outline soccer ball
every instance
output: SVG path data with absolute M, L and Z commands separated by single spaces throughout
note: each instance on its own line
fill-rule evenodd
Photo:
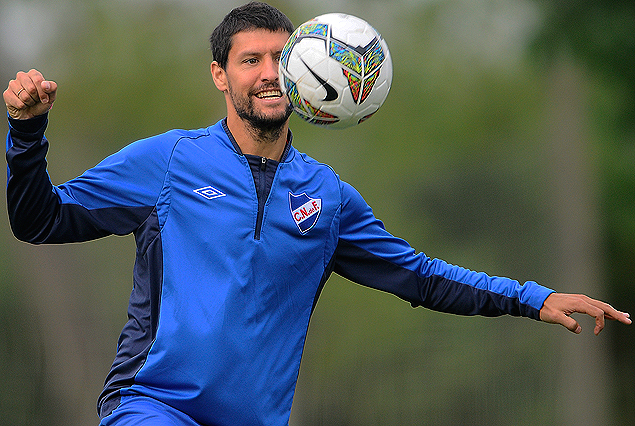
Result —
M 364 20 L 348 14 L 332 13 L 319 16 L 301 25 L 293 32 L 282 50 L 279 66 L 279 72 L 282 91 L 287 95 L 296 113 L 305 120 L 311 123 L 332 128 L 344 128 L 356 125 L 366 120 L 378 110 L 385 100 L 390 89 L 392 78 L 392 63 L 387 44 L 376 30 Z

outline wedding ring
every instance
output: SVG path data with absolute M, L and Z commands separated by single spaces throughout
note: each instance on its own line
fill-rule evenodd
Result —
M 22 94 L 20 93 L 26 89 L 22 88 L 16 93 L 16 96 L 19 97 L 19 95 Z

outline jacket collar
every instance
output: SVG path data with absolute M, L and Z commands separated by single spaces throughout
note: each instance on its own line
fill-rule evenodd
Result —
M 227 135 L 237 153 L 240 155 L 244 155 L 243 153 L 231 132 L 227 124 L 227 118 L 222 119 L 222 125 L 223 129 Z M 290 128 L 288 131 L 286 144 L 280 162 L 285 162 L 291 149 L 293 136 Z

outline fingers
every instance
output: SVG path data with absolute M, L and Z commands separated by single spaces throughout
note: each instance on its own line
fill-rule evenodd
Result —
M 595 318 L 595 323 L 594 334 L 598 335 L 605 328 L 605 319 L 617 320 L 625 324 L 631 324 L 630 315 L 626 313 L 615 310 L 611 305 L 584 295 L 580 295 L 557 293 L 552 293 L 545 301 L 540 313 L 541 319 L 547 322 L 561 324 L 571 331 L 577 333 L 581 333 L 581 328 L 577 321 L 571 317 L 572 314 L 577 313 L 587 314 Z
M 16 79 L 19 85 L 17 88 L 16 96 L 27 105 L 31 106 L 38 102 L 47 103 L 49 102 L 49 93 L 51 93 L 52 86 L 51 82 L 46 81 L 43 76 L 39 71 L 33 69 L 26 73 L 18 73 L 17 78 Z
M 596 324 L 594 330 L 594 334 L 597 335 L 604 329 L 605 323 L 605 312 L 600 309 L 597 310 L 599 311 L 595 316 L 595 320 Z
M 579 313 L 586 314 L 595 318 L 594 334 L 597 335 L 605 328 L 605 317 L 607 313 L 612 311 L 617 312 L 609 305 L 603 302 L 596 300 L 584 295 L 570 295 L 574 299 L 571 306 L 567 311 L 565 308 L 565 314 L 568 316 L 574 313 Z
M 610 320 L 616 320 L 625 324 L 631 324 L 630 314 L 628 313 L 619 311 L 612 307 L 610 304 L 593 299 L 587 297 L 588 301 L 591 305 L 595 306 L 603 311 L 605 317 Z
M 584 296 L 586 302 L 597 310 L 595 315 L 596 321 L 596 326 L 594 330 L 595 334 L 598 335 L 604 327 L 605 323 L 605 319 L 616 320 L 628 325 L 632 322 L 628 313 L 618 311 L 607 303 Z
M 38 72 L 31 70 L 28 74 L 20 71 L 16 76 L 16 78 L 13 82 L 12 90 L 13 90 L 18 100 L 27 106 L 31 106 L 38 102 L 40 99 L 37 86 L 44 80 L 42 75 Z
M 16 78 L 10 81 L 7 90 L 2 94 L 9 113 L 11 117 L 19 119 L 30 118 L 47 112 L 51 107 L 55 99 L 57 84 L 52 81 L 47 81 L 39 71 L 32 69 L 28 73 L 22 72 L 17 73 Z
M 583 313 L 595 317 L 595 323 L 594 334 L 597 335 L 604 329 L 605 323 L 605 313 L 608 308 L 610 308 L 610 305 L 590 298 L 584 295 L 576 295 L 580 299 L 580 303 L 577 308 L 574 312 Z

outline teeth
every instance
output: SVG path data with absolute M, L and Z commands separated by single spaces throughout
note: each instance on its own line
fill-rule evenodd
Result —
M 278 90 L 272 90 L 270 91 L 266 91 L 256 94 L 256 97 L 261 98 L 278 98 L 282 96 L 282 93 Z

